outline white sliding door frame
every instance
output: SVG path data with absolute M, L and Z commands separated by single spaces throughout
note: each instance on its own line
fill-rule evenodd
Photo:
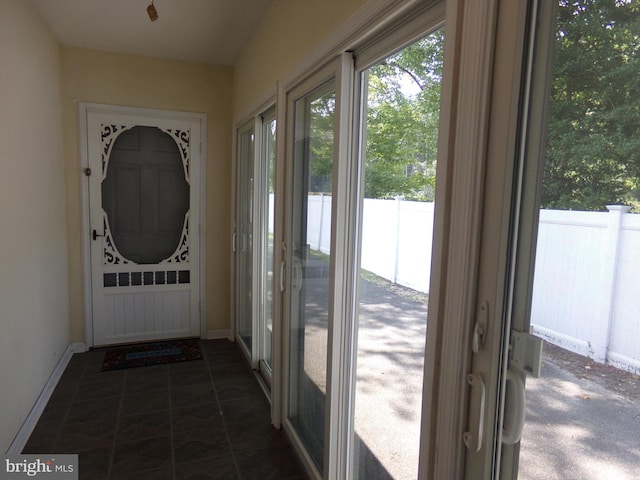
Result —
M 527 336 L 530 330 L 530 324 L 537 239 L 539 219 L 540 191 L 545 163 L 546 132 L 553 67 L 553 52 L 556 40 L 555 28 L 558 9 L 558 1 L 530 0 L 527 22 L 527 33 L 523 59 L 524 63 L 519 126 L 516 151 L 516 169 L 513 188 L 510 268 L 507 289 L 507 314 L 510 321 L 509 334 Z M 502 444 L 497 460 L 500 466 L 499 478 L 508 480 L 517 478 L 520 452 L 520 441 Z M 513 365 L 509 365 L 516 375 L 526 382 L 526 373 Z
M 245 122 L 236 129 L 234 143 L 235 150 L 234 177 L 234 215 L 233 220 L 234 224 L 232 242 L 234 303 L 233 304 L 233 325 L 232 336 L 254 367 L 253 350 L 253 343 L 255 339 L 255 313 L 258 309 L 254 301 L 251 305 L 246 305 L 247 297 L 252 298 L 256 288 L 255 255 L 253 246 L 254 224 L 254 180 L 256 164 L 255 157 L 255 121 L 252 119 Z M 250 332 L 250 345 L 241 337 Z M 242 256 L 249 256 L 249 262 L 240 263 Z M 243 144 L 248 138 L 251 145 L 249 149 Z M 245 279 L 248 274 L 252 275 L 249 282 Z M 252 322 L 249 329 L 246 325 L 247 321 Z M 250 227 L 246 227 L 243 223 L 250 223 Z M 249 173 L 249 182 L 245 177 Z M 248 315 L 249 319 L 241 317 Z M 249 292 L 244 291 L 249 288 Z
M 269 174 L 265 149 L 264 126 L 267 121 L 275 120 L 275 110 L 274 99 L 262 106 L 259 113 L 239 124 L 235 129 L 234 182 L 234 229 L 232 243 L 234 259 L 237 255 L 240 242 L 237 236 L 237 225 L 239 201 L 238 196 L 238 173 L 240 149 L 238 143 L 242 133 L 251 131 L 254 138 L 253 142 L 252 169 L 251 195 L 250 199 L 252 216 L 251 241 L 249 245 L 252 250 L 251 261 L 251 286 L 253 302 L 250 306 L 251 318 L 251 348 L 247 347 L 242 340 L 238 342 L 254 369 L 265 373 L 264 380 L 269 390 L 273 387 L 271 372 L 265 372 L 261 364 L 264 359 L 264 331 L 265 313 L 264 309 L 266 288 L 264 273 L 267 267 L 266 260 L 267 251 L 263 236 L 267 228 L 268 202 L 268 194 L 265 190 L 264 182 L 268 180 Z M 242 274 L 237 267 L 237 260 L 233 261 L 233 338 L 240 340 L 238 330 L 237 286 L 238 276 Z M 274 287 L 273 306 L 279 301 L 279 293 L 275 287 L 275 259 L 274 262 Z
M 520 187 L 518 153 L 523 119 L 522 100 L 526 84 L 524 74 L 529 31 L 530 2 L 511 2 L 507 0 L 485 0 L 481 13 L 465 7 L 464 15 L 473 23 L 484 16 L 491 27 L 474 43 L 491 57 L 480 63 L 485 69 L 486 86 L 479 94 L 485 103 L 477 112 L 476 124 L 482 126 L 482 130 L 477 130 L 477 145 L 468 144 L 483 157 L 479 164 L 477 192 L 478 209 L 475 283 L 476 289 L 475 296 L 469 306 L 470 330 L 466 336 L 472 379 L 484 383 L 484 409 L 478 399 L 482 396 L 477 385 L 469 387 L 469 403 L 466 430 L 472 437 L 466 450 L 464 479 L 487 479 L 510 478 L 510 471 L 517 454 L 511 456 L 506 465 L 501 456 L 508 432 L 504 428 L 506 413 L 517 416 L 521 412 L 507 410 L 525 407 L 512 400 L 519 394 L 515 385 L 507 405 L 506 392 L 507 376 L 520 375 L 508 368 L 512 350 L 511 323 L 522 319 L 512 318 L 511 310 L 514 281 L 514 250 L 516 246 Z M 466 102 L 461 102 L 460 110 L 464 113 Z M 473 56 L 473 48 L 463 50 Z M 464 53 L 460 61 L 465 62 Z
M 329 62 L 301 80 L 284 88 L 282 92 L 284 99 L 281 103 L 286 110 L 285 131 L 278 136 L 283 138 L 285 172 L 284 213 L 283 235 L 280 252 L 282 261 L 280 284 L 284 287 L 282 336 L 281 351 L 283 362 L 281 367 L 283 380 L 281 421 L 293 444 L 302 459 L 306 469 L 315 479 L 323 478 L 313 459 L 305 447 L 302 440 L 288 416 L 291 408 L 290 398 L 293 387 L 290 381 L 290 370 L 292 360 L 289 349 L 291 342 L 291 323 L 293 314 L 291 306 L 291 296 L 293 289 L 292 231 L 291 226 L 293 219 L 293 166 L 295 150 L 295 122 L 299 121 L 295 116 L 296 101 L 331 81 L 335 82 L 340 65 L 338 61 L 334 60 Z M 329 295 L 326 386 L 325 403 L 327 407 L 331 402 L 331 342 L 333 325 L 332 321 L 332 290 Z M 337 166 L 336 151 L 340 129 L 337 120 L 334 124 L 334 134 L 333 177 Z M 328 445 L 331 437 L 330 428 L 327 416 L 325 416 L 324 445 Z M 338 119 L 339 113 L 338 105 L 340 101 L 339 85 L 336 81 L 335 87 L 336 101 L 335 119 Z M 332 255 L 329 270 L 331 279 L 335 270 L 335 261 Z M 328 462 L 326 452 L 324 458 L 325 476 Z M 332 224 L 332 248 L 334 243 L 335 232 Z M 332 210 L 332 222 L 336 206 L 333 201 Z
M 258 301 L 253 304 L 255 317 L 254 336 L 257 341 L 257 346 L 252 353 L 252 359 L 267 386 L 271 391 L 273 380 L 272 374 L 273 365 L 267 367 L 265 360 L 266 320 L 267 290 L 266 273 L 269 268 L 268 239 L 264 238 L 266 232 L 268 238 L 269 204 L 269 158 L 267 157 L 265 128 L 268 123 L 275 120 L 275 106 L 273 105 L 256 117 L 256 162 L 254 172 L 254 203 L 255 207 L 254 238 L 256 253 L 254 260 L 254 271 L 258 273 L 258 277 L 254 283 L 258 293 Z M 273 328 L 274 310 L 273 306 L 278 297 L 276 297 L 275 268 L 275 260 L 272 256 L 272 305 L 270 314 Z M 276 246 L 273 242 L 274 253 Z M 271 351 L 273 355 L 273 345 Z
M 434 242 L 424 376 L 419 479 L 493 479 L 499 457 L 508 321 L 505 312 L 505 286 L 507 282 L 515 142 L 517 135 L 522 44 L 526 5 L 502 0 L 450 0 L 446 2 L 393 2 L 393 7 L 376 1 L 374 13 L 360 13 L 355 22 L 340 29 L 323 50 L 278 84 L 277 119 L 278 192 L 282 192 L 276 206 L 274 285 L 280 285 L 284 295 L 277 303 L 274 295 L 274 381 L 272 391 L 272 422 L 285 428 L 312 478 L 322 478 L 286 416 L 289 409 L 289 332 L 291 308 L 286 296 L 293 284 L 288 263 L 289 221 L 292 216 L 291 196 L 294 122 L 293 107 L 295 101 L 331 79 L 335 79 L 336 96 L 333 191 L 331 284 L 329 306 L 324 478 L 349 479 L 353 446 L 350 442 L 354 373 L 354 312 L 356 297 L 358 218 L 354 203 L 358 189 L 357 141 L 358 73 L 379 59 L 440 25 L 445 14 L 445 54 L 441 100 Z M 474 327 L 486 312 L 487 324 L 478 353 L 472 350 Z M 484 411 L 476 407 L 477 389 L 468 383 L 470 373 L 485 384 Z

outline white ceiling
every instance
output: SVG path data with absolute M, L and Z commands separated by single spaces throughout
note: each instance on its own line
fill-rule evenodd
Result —
M 64 45 L 76 46 L 106 51 L 135 54 L 197 62 L 225 65 L 234 65 L 240 51 L 272 0 L 152 0 L 158 13 L 158 21 L 150 22 L 146 9 L 151 0 L 32 0 L 57 40 Z

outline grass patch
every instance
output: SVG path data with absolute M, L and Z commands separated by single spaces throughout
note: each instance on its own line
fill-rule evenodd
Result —
M 369 271 L 362 269 L 360 271 L 360 278 L 369 283 L 385 289 L 385 290 L 410 300 L 422 303 L 426 305 L 428 302 L 428 293 L 421 292 L 392 282 Z M 316 259 L 329 263 L 330 257 L 322 252 L 315 250 L 311 250 L 310 255 Z

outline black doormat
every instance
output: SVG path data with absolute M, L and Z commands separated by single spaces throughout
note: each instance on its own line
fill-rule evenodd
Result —
M 199 341 L 192 339 L 186 340 L 178 340 L 154 343 L 148 343 L 107 350 L 105 354 L 101 371 L 113 370 L 179 362 L 197 360 L 202 358 L 198 342 Z

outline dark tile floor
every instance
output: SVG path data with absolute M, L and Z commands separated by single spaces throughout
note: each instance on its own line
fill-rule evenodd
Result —
M 73 356 L 25 448 L 23 453 L 78 453 L 80 479 L 146 480 L 226 479 L 299 480 L 307 478 L 284 434 L 271 426 L 267 401 L 246 361 L 235 344 L 226 340 L 200 341 L 203 360 L 105 372 L 100 372 L 104 351 L 97 350 Z

